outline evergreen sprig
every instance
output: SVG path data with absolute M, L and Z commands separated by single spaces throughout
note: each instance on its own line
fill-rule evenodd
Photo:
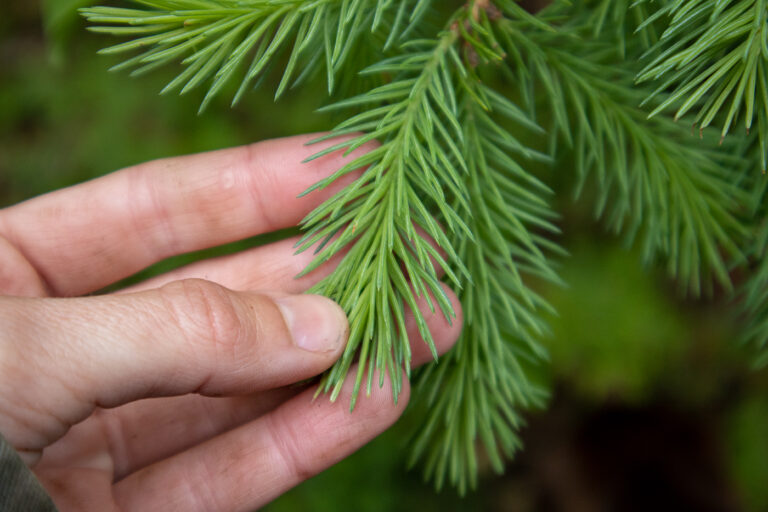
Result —
M 461 151 L 467 168 L 463 178 L 467 192 L 469 230 L 475 235 L 471 239 L 456 231 L 449 233 L 451 245 L 457 248 L 458 258 L 473 278 L 463 283 L 459 295 L 464 311 L 464 328 L 453 352 L 418 373 L 415 380 L 414 399 L 419 431 L 412 444 L 410 462 L 425 461 L 425 476 L 433 480 L 439 489 L 447 480 L 462 493 L 476 485 L 479 469 L 477 440 L 481 441 L 494 469 L 501 473 L 505 456 L 509 458 L 520 445 L 517 432 L 523 422 L 521 411 L 542 404 L 546 393 L 531 381 L 530 368 L 546 358 L 546 352 L 538 340 L 547 330 L 542 314 L 551 308 L 531 287 L 529 280 L 559 282 L 548 255 L 562 252 L 547 236 L 559 232 L 552 222 L 555 216 L 547 201 L 551 190 L 521 166 L 517 160 L 548 160 L 547 156 L 530 149 L 509 131 L 510 124 L 540 137 L 545 132 L 511 101 L 484 84 L 477 72 L 477 66 L 502 64 L 506 56 L 496 36 L 494 26 L 506 11 L 536 24 L 536 20 L 512 2 L 498 2 L 499 9 L 470 9 L 462 21 L 453 25 L 465 43 L 463 52 L 464 66 L 458 66 L 459 118 L 462 129 Z
M 744 194 L 733 179 L 733 168 L 738 166 L 740 160 L 721 150 L 693 139 L 683 128 L 663 116 L 646 122 L 646 112 L 636 106 L 645 95 L 643 90 L 633 86 L 631 73 L 620 66 L 610 64 L 615 52 L 611 47 L 581 42 L 582 53 L 564 50 L 565 41 L 556 41 L 561 36 L 512 20 L 505 20 L 503 35 L 505 47 L 516 54 L 517 75 L 527 73 L 536 83 L 525 88 L 546 90 L 546 101 L 553 116 L 555 128 L 572 150 L 572 157 L 578 177 L 577 194 L 583 189 L 589 176 L 593 176 L 598 187 L 595 204 L 596 215 L 604 217 L 615 232 L 624 232 L 629 242 L 638 238 L 647 262 L 666 259 L 669 273 L 696 295 L 711 284 L 707 276 L 712 276 L 730 290 L 729 261 L 743 259 L 739 245 L 746 232 L 736 214 L 744 199 Z M 571 45 L 578 35 L 568 34 Z
M 634 0 L 581 0 L 574 2 L 570 0 L 556 0 L 545 12 L 543 17 L 565 25 L 568 29 L 581 32 L 590 39 L 613 43 L 620 57 L 625 58 L 628 51 L 627 44 L 631 47 L 638 46 L 644 49 L 650 48 L 658 39 L 657 25 L 648 21 L 652 11 L 646 2 Z
M 348 96 L 325 109 L 349 115 L 324 139 L 335 143 L 312 158 L 344 149 L 347 154 L 375 140 L 379 143 L 306 192 L 310 193 L 354 172 L 356 179 L 305 218 L 298 251 L 315 250 L 315 257 L 305 274 L 336 257 L 341 263 L 312 290 L 337 300 L 350 317 L 351 335 L 343 356 L 321 380 L 321 390 L 336 398 L 355 361 L 353 408 L 359 394 L 391 377 L 395 401 L 412 369 L 405 313 L 412 311 L 422 339 L 436 353 L 418 298 L 451 321 L 456 316 L 440 279 L 454 285 L 463 305 L 465 327 L 454 351 L 415 375 L 414 412 L 420 417 L 411 460 L 424 460 L 426 473 L 440 486 L 447 480 L 462 491 L 477 484 L 480 443 L 497 472 L 520 445 L 517 433 L 525 410 L 542 404 L 547 394 L 536 385 L 532 369 L 547 356 L 539 341 L 546 332 L 543 314 L 551 308 L 536 291 L 536 282 L 559 282 L 551 259 L 562 252 L 552 240 L 557 233 L 547 186 L 532 174 L 527 163 L 548 158 L 528 146 L 533 139 L 549 137 L 552 161 L 573 163 L 577 194 L 594 201 L 596 215 L 640 246 L 647 261 L 663 260 L 681 286 L 697 294 L 715 281 L 730 290 L 730 270 L 749 257 L 754 265 L 743 294 L 753 324 L 746 335 L 768 355 L 768 233 L 764 200 L 751 218 L 746 190 L 765 187 L 745 169 L 746 138 L 712 139 L 704 128 L 722 118 L 724 136 L 741 116 L 748 130 L 757 116 L 762 164 L 765 168 L 768 93 L 765 74 L 765 0 L 556 0 L 541 13 L 531 14 L 513 0 L 455 0 L 455 11 L 433 24 L 448 5 L 426 0 L 131 0 L 138 8 L 94 7 L 82 11 L 97 31 L 134 39 L 104 50 L 109 53 L 137 52 L 117 67 L 138 73 L 180 62 L 184 69 L 165 89 L 187 91 L 208 83 L 203 109 L 230 81 L 240 85 L 235 101 L 280 61 L 284 69 L 275 96 L 323 71 L 330 91 L 341 81 L 364 93 Z M 678 105 L 677 118 L 696 108 L 703 141 L 665 115 L 671 105 Z M 503 79 L 505 95 L 492 88 Z
M 645 104 L 660 96 L 664 99 L 649 113 L 652 117 L 674 105 L 676 109 L 675 119 L 680 118 L 690 111 L 698 110 L 694 123 L 702 131 L 719 119 L 721 123 L 721 138 L 726 137 L 734 123 L 740 120 L 748 133 L 756 117 L 760 144 L 762 149 L 761 164 L 765 170 L 768 153 L 768 31 L 765 0 L 676 0 L 661 6 L 657 12 L 646 20 L 646 25 L 657 19 L 669 18 L 669 25 L 650 54 L 654 56 L 637 77 L 638 82 L 655 81 L 659 86 L 646 97 Z
M 424 402 L 418 405 L 420 429 L 411 453 L 411 464 L 424 458 L 426 476 L 435 481 L 439 489 L 447 479 L 462 493 L 477 484 L 478 464 L 476 440 L 480 438 L 494 470 L 502 472 L 504 456 L 511 457 L 520 444 L 517 431 L 523 423 L 520 411 L 543 404 L 545 392 L 530 381 L 529 368 L 547 357 L 539 338 L 548 331 L 541 314 L 552 309 L 530 286 L 524 277 L 559 282 L 546 253 L 560 253 L 560 249 L 543 235 L 559 233 L 551 221 L 555 216 L 546 199 L 551 193 L 550 189 L 524 169 L 516 160 L 544 157 L 529 150 L 494 118 L 515 123 L 534 133 L 543 134 L 543 130 L 512 102 L 474 80 L 467 80 L 461 108 L 461 123 L 464 128 L 464 152 L 469 170 L 466 178 L 472 217 L 469 222 L 476 240 L 453 236 L 451 240 L 474 280 L 462 287 L 460 298 L 465 310 L 464 329 L 453 351 L 417 375 L 415 396 Z
M 180 61 L 185 69 L 163 89 L 162 93 L 177 91 L 183 94 L 211 81 L 200 109 L 204 110 L 225 85 L 239 77 L 240 85 L 234 98 L 233 105 L 263 76 L 282 51 L 292 47 L 275 94 L 276 99 L 290 86 L 299 85 L 321 68 L 325 68 L 329 92 L 334 89 L 335 76 L 344 63 L 366 46 L 359 43 L 384 30 L 390 33 L 383 46 L 392 45 L 408 24 L 417 21 L 427 6 L 426 0 L 403 1 L 398 4 L 392 0 L 130 0 L 144 8 L 94 7 L 80 10 L 91 24 L 90 31 L 133 38 L 129 41 L 101 50 L 103 54 L 139 53 L 115 66 L 111 70 L 133 69 L 134 76 Z M 392 23 L 386 26 L 382 21 L 390 21 L 389 11 L 397 8 Z
M 438 212 L 447 232 L 472 239 L 474 235 L 462 219 L 468 215 L 467 192 L 461 175 L 468 171 L 461 149 L 462 134 L 454 92 L 455 66 L 462 66 L 454 45 L 458 37 L 457 31 L 447 30 L 437 40 L 415 40 L 404 46 L 405 53 L 369 67 L 363 73 L 384 73 L 394 76 L 391 82 L 358 96 L 337 103 L 327 108 L 333 110 L 364 106 L 364 110 L 338 125 L 324 140 L 341 135 L 363 132 L 350 140 L 336 144 L 317 154 L 314 158 L 344 148 L 349 152 L 373 140 L 379 141 L 380 146 L 355 159 L 308 191 L 326 186 L 345 174 L 365 168 L 359 178 L 309 215 L 302 224 L 306 232 L 300 243 L 301 251 L 320 243 L 316 259 L 305 272 L 318 267 L 343 250 L 348 250 L 336 270 L 311 290 L 335 299 L 347 311 L 352 328 L 346 349 L 342 357 L 323 379 L 322 388 L 336 397 L 355 358 L 360 361 L 355 388 L 356 397 L 367 369 L 367 394 L 371 391 L 375 370 L 382 382 L 386 374 L 391 375 L 397 398 L 403 370 L 410 375 L 410 346 L 404 322 L 404 305 L 412 311 L 421 335 L 436 357 L 434 342 L 415 299 L 423 296 L 433 311 L 435 302 L 450 321 L 456 314 L 440 282 L 438 271 L 443 270 L 454 284 L 460 285 L 459 274 L 468 278 L 468 271 L 433 214 Z M 447 254 L 447 262 L 438 249 Z

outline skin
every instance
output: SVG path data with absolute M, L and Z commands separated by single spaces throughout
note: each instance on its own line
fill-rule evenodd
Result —
M 304 145 L 312 136 L 300 136 L 210 153 L 151 162 L 0 210 L 0 433 L 18 450 L 62 511 L 249 511 L 264 505 L 297 484 L 346 457 L 392 425 L 403 412 L 409 397 L 408 383 L 395 406 L 388 382 L 349 412 L 350 381 L 335 404 L 323 397 L 313 401 L 314 388 L 291 386 L 327 370 L 342 352 L 349 329 L 342 310 L 329 299 L 301 294 L 330 271 L 338 259 L 300 279 L 293 278 L 311 259 L 311 251 L 295 256 L 292 239 L 191 265 L 111 295 L 88 295 L 171 256 L 212 247 L 293 225 L 355 176 L 346 177 L 327 189 L 296 199 L 302 191 L 344 164 L 341 151 L 304 165 L 299 162 L 319 149 Z M 439 352 L 444 353 L 455 343 L 461 328 L 460 305 L 452 291 L 446 290 L 460 316 L 451 325 L 421 303 Z M 416 366 L 432 359 L 411 317 L 407 323 Z

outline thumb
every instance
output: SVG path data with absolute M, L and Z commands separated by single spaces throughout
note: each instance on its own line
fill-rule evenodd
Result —
M 63 435 L 70 426 L 88 417 L 95 407 L 114 407 L 140 398 L 198 393 L 211 396 L 241 394 L 282 386 L 313 377 L 331 366 L 341 353 L 347 337 L 347 321 L 341 308 L 329 299 L 312 295 L 280 296 L 235 292 L 205 280 L 184 280 L 157 289 L 133 294 L 70 299 L 38 299 L 0 298 L 0 432 L 19 450 L 38 450 Z

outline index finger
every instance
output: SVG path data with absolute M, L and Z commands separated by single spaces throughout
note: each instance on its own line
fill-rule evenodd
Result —
M 304 135 L 196 155 L 159 160 L 123 170 L 86 183 L 51 193 L 0 211 L 0 234 L 12 242 L 37 270 L 53 296 L 74 296 L 93 292 L 171 256 L 209 248 L 295 225 L 314 208 L 354 178 L 349 174 L 330 187 L 297 199 L 299 194 L 369 148 L 363 147 L 345 158 L 341 150 L 304 164 L 303 160 L 323 147 L 306 145 L 314 136 Z

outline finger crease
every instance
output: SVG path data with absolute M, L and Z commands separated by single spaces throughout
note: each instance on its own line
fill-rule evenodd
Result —
M 265 416 L 267 430 L 272 441 L 270 444 L 275 447 L 279 459 L 283 462 L 288 474 L 296 478 L 297 481 L 304 481 L 314 476 L 315 473 L 308 464 L 304 462 L 307 453 L 301 453 L 296 442 L 299 436 L 290 423 L 277 419 L 282 416 L 278 413 Z M 311 428 L 309 424 L 304 424 L 309 428 Z
M 110 413 L 101 409 L 97 409 L 94 413 L 95 419 L 99 422 L 104 440 L 107 447 L 107 452 L 110 456 L 112 465 L 113 479 L 126 472 L 131 463 L 127 448 L 126 433 L 122 419 L 118 416 Z
M 263 166 L 259 157 L 260 152 L 256 150 L 257 144 L 250 144 L 244 147 L 242 161 L 243 171 L 241 175 L 245 176 L 246 182 L 245 187 L 251 197 L 251 204 L 255 211 L 253 219 L 262 219 L 265 226 L 263 231 L 268 232 L 278 228 L 280 224 L 269 209 L 263 205 L 264 195 L 263 190 L 274 190 L 272 183 L 273 174 L 267 168 Z
M 172 221 L 171 216 L 159 192 L 151 173 L 147 169 L 150 167 L 142 167 L 135 171 L 135 178 L 139 186 L 132 189 L 145 191 L 146 202 L 134 201 L 137 196 L 141 198 L 142 194 L 134 194 L 129 202 L 131 226 L 138 239 L 144 246 L 153 261 L 161 260 L 180 251 L 179 240 Z M 148 219 L 153 220 L 149 231 L 147 225 Z M 160 232 L 159 236 L 152 232 L 156 230 Z

